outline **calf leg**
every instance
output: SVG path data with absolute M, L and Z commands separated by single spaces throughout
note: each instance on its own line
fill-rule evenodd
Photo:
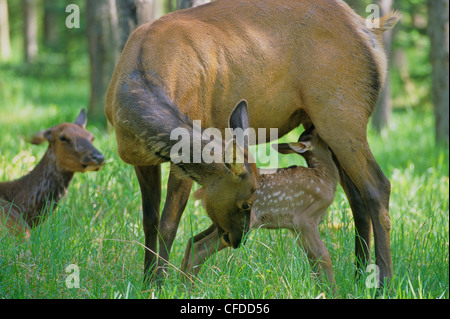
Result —
M 325 275 L 328 281 L 332 286 L 334 292 L 336 292 L 335 280 L 332 268 L 332 264 L 330 255 L 319 234 L 318 225 L 321 216 L 325 216 L 326 209 L 319 207 L 320 202 L 316 202 L 309 207 L 302 215 L 301 217 L 294 219 L 294 230 L 290 230 L 297 236 L 299 236 L 297 243 L 304 248 L 313 268 L 318 269 L 319 273 Z M 304 218 L 309 215 L 307 219 Z

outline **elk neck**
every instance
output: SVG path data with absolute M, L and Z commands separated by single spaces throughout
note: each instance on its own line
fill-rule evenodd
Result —
M 57 162 L 56 157 L 50 146 L 42 159 L 30 173 L 18 180 L 16 184 L 17 190 L 17 195 L 13 203 L 20 207 L 25 218 L 29 225 L 39 223 L 44 219 L 38 217 L 48 212 L 48 209 L 54 209 L 59 201 L 66 193 L 69 185 L 73 177 L 74 173 L 66 170 L 60 167 Z

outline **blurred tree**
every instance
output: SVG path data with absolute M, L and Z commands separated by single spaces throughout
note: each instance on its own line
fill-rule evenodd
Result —
M 24 35 L 23 39 L 25 55 L 25 62 L 31 63 L 34 62 L 38 52 L 38 41 L 37 6 L 37 0 L 22 0 L 23 29 L 23 33 Z
M 163 0 L 154 0 L 153 7 L 153 19 L 157 19 L 164 15 L 164 3 L 167 1 Z
M 154 10 L 154 0 L 87 0 L 86 12 L 87 20 L 87 29 L 91 70 L 91 93 L 89 109 L 89 117 L 95 119 L 104 119 L 104 108 L 107 89 L 117 61 L 124 46 L 131 32 L 139 25 L 153 20 Z
M 59 43 L 60 31 L 59 17 L 61 13 L 58 10 L 58 3 L 53 0 L 44 0 L 44 13 L 43 30 L 44 44 L 52 48 L 57 47 Z
M 88 44 L 89 49 L 91 72 L 91 90 L 89 112 L 90 117 L 96 119 L 104 117 L 104 108 L 106 92 L 117 60 L 120 53 L 119 48 L 120 38 L 118 18 L 115 0 L 87 0 L 86 12 Z
M 173 0 L 167 0 L 166 2 L 167 12 L 172 12 L 174 9 Z
M 11 51 L 10 42 L 9 25 L 8 8 L 7 0 L 0 0 L 0 58 L 3 59 L 8 59 L 10 55 Z
M 177 9 L 179 10 L 197 6 L 211 1 L 209 0 L 177 0 Z
M 449 0 L 428 0 L 428 13 L 429 19 L 428 32 L 431 42 L 431 49 L 430 56 L 432 67 L 432 98 L 434 106 L 435 118 L 435 124 L 436 142 L 449 144 Z

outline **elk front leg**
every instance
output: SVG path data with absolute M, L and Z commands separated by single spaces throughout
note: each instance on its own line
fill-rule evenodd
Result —
M 157 238 L 159 219 L 159 211 L 161 196 L 161 174 L 160 165 L 154 166 L 136 166 L 135 170 L 139 183 L 142 197 L 143 219 L 143 226 L 145 238 L 145 246 L 149 249 L 145 249 L 144 266 L 144 282 L 147 283 L 152 279 L 156 261 Z
M 198 274 L 201 265 L 210 257 L 217 252 L 227 247 L 220 238 L 220 236 L 217 228 L 213 223 L 209 228 L 193 237 L 189 239 L 185 252 L 181 268 L 183 272 L 187 275 L 191 274 L 196 275 Z
M 162 277 L 165 265 L 169 258 L 172 245 L 175 238 L 180 220 L 188 200 L 192 186 L 192 179 L 180 179 L 174 172 L 173 164 L 171 164 L 170 174 L 168 181 L 166 200 L 162 213 L 159 228 L 159 253 L 161 258 L 158 259 L 157 277 Z

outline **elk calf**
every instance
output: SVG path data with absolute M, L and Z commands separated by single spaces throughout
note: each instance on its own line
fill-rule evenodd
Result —
M 320 138 L 313 127 L 301 135 L 297 143 L 285 143 L 277 145 L 277 150 L 283 154 L 295 153 L 303 155 L 309 167 L 296 166 L 279 169 L 274 174 L 260 175 L 250 219 L 250 229 L 261 228 L 274 229 L 285 228 L 289 229 L 299 238 L 298 243 L 303 245 L 309 258 L 314 266 L 319 265 L 329 282 L 334 286 L 335 281 L 332 269 L 332 265 L 329 253 L 319 235 L 318 226 L 332 202 L 339 179 L 339 173 L 333 161 L 331 152 L 328 147 Z M 226 240 L 220 236 L 213 225 L 207 230 L 191 239 L 188 243 L 182 265 L 182 271 L 198 273 L 202 263 L 214 253 L 228 246 Z M 195 195 L 199 198 L 203 197 L 202 193 L 197 191 Z M 195 242 L 192 250 L 192 242 Z
M 63 123 L 38 133 L 33 137 L 32 144 L 40 144 L 47 140 L 49 144 L 48 149 L 41 160 L 31 172 L 18 180 L 0 183 L 0 228 L 4 227 L 18 234 L 25 234 L 28 238 L 30 235 L 30 229 L 37 225 L 44 220 L 46 214 L 51 207 L 54 209 L 59 200 L 66 194 L 69 185 L 75 172 L 96 171 L 100 170 L 104 164 L 104 156 L 91 144 L 94 138 L 92 134 L 84 129 L 87 121 L 84 108 L 78 116 L 74 124 L 70 123 Z

